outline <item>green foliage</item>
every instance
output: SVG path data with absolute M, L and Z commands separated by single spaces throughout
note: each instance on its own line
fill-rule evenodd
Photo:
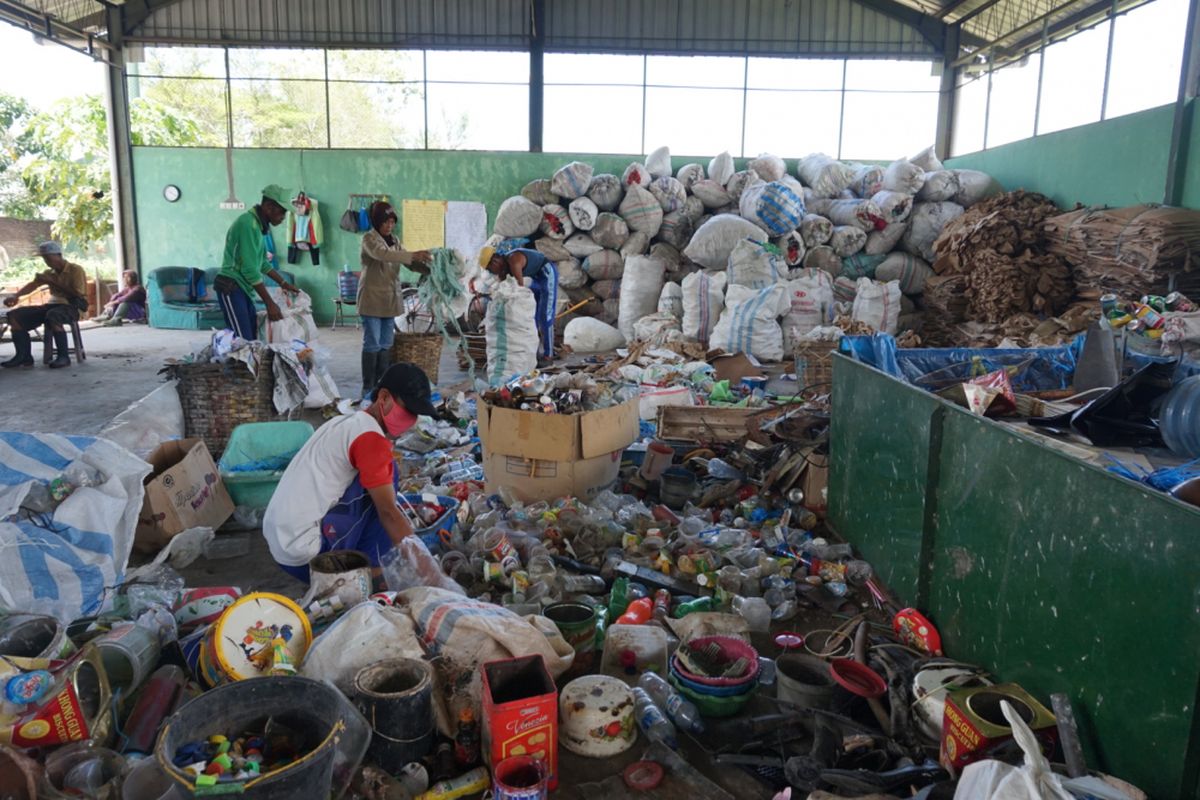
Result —
M 0 92 L 0 215 L 22 219 L 37 219 L 39 209 L 21 178 L 19 163 L 29 152 L 29 144 L 26 127 L 35 110 L 23 99 Z

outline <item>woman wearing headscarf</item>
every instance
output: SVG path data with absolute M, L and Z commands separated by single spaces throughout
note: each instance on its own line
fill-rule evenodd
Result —
M 376 201 L 369 209 L 371 228 L 362 237 L 360 258 L 362 270 L 358 289 L 357 306 L 363 329 L 363 344 L 361 358 L 363 381 L 362 397 L 366 400 L 374 389 L 377 382 L 390 365 L 390 355 L 394 337 L 394 319 L 403 312 L 399 284 L 400 266 L 410 267 L 420 272 L 427 270 L 430 256 L 426 251 L 410 252 L 403 249 L 394 234 L 398 218 L 392 206 L 385 201 Z

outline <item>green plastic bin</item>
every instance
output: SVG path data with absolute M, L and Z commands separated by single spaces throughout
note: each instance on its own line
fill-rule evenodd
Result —
M 314 430 L 309 423 L 301 421 L 244 423 L 234 429 L 218 464 L 220 475 L 235 505 L 259 509 L 266 508 L 287 466 L 295 455 L 313 434 Z

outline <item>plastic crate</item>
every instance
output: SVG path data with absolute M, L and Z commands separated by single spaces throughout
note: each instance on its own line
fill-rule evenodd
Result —
M 288 464 L 313 434 L 313 428 L 309 423 L 301 421 L 244 423 L 233 430 L 218 465 L 219 472 L 235 505 L 259 509 L 266 508 Z
M 446 508 L 446 512 L 431 525 L 421 528 L 415 529 L 414 533 L 424 542 L 431 553 L 437 554 L 443 549 L 439 533 L 444 529 L 451 533 L 455 531 L 458 523 L 457 514 L 459 503 L 455 498 L 429 494 L 408 493 L 400 495 L 414 506 L 423 503 L 435 503 Z

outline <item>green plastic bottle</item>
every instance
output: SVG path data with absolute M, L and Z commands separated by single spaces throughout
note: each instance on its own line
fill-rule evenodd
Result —
M 628 577 L 622 576 L 614 579 L 608 605 L 608 618 L 614 620 L 625 612 L 630 602 L 629 591 L 629 581 Z
M 677 619 L 682 618 L 688 614 L 695 612 L 704 612 L 713 611 L 717 605 L 716 601 L 711 597 L 701 597 L 693 600 L 678 604 L 673 610 L 671 616 Z

